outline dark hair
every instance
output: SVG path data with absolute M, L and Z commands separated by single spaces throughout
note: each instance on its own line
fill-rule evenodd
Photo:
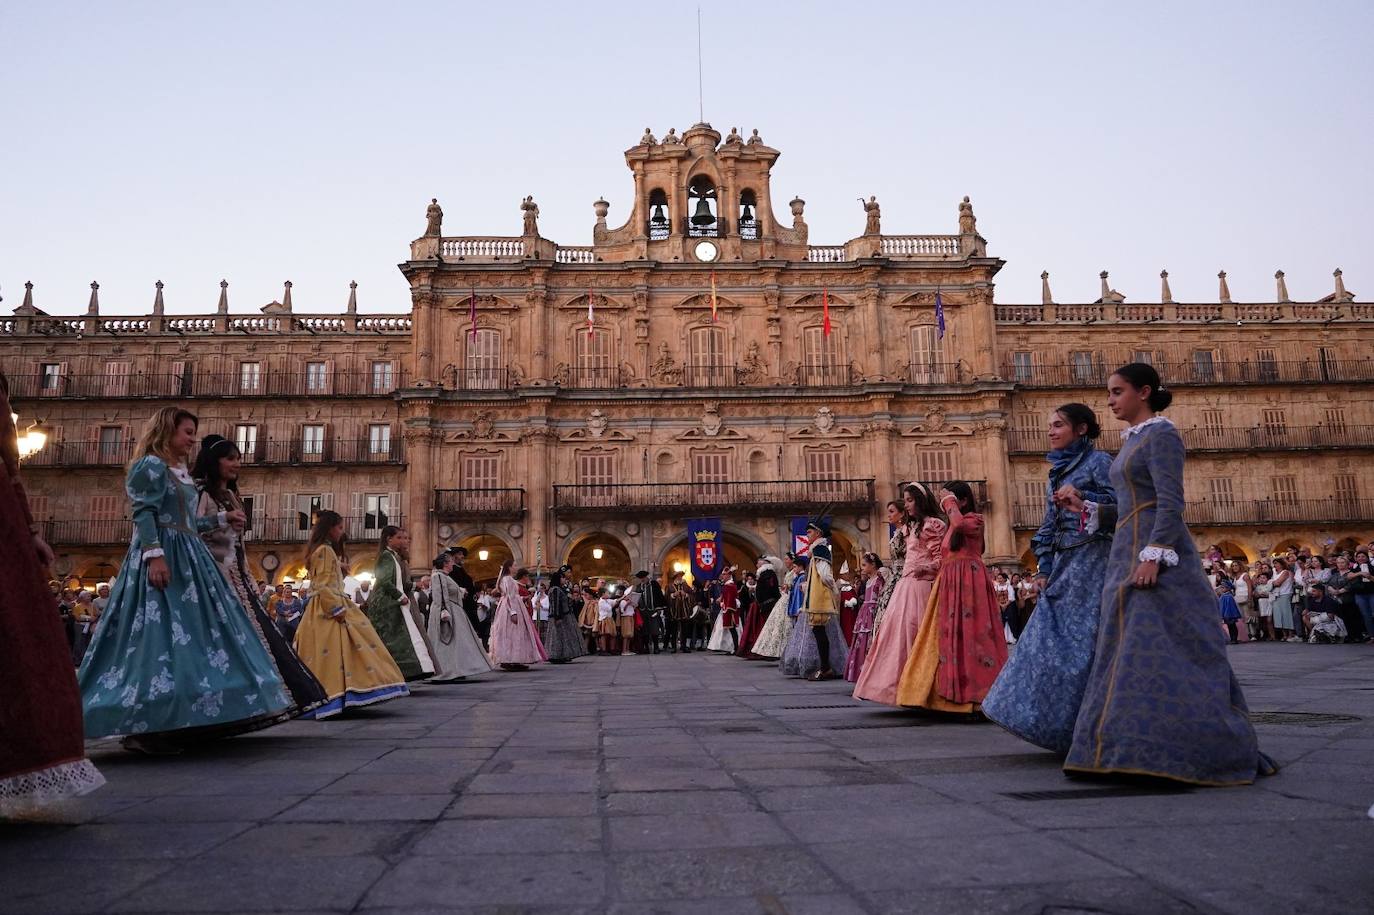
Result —
M 1075 431 L 1081 424 L 1087 427 L 1085 437 L 1091 440 L 1095 440 L 1101 435 L 1101 429 L 1094 411 L 1086 405 L 1078 402 L 1072 402 L 1061 405 L 1055 412 L 1061 415 L 1071 426 Z
M 903 508 L 908 520 L 918 525 L 924 522 L 926 518 L 933 517 L 940 518 L 941 514 L 938 503 L 930 489 L 925 484 L 911 483 L 903 487 L 903 497 L 910 495 L 914 501 L 919 516 L 913 517 L 906 513 L 904 502 Z
M 1147 399 L 1147 403 L 1151 410 L 1157 413 L 1165 411 L 1172 402 L 1173 397 L 1172 392 L 1166 389 L 1156 369 L 1149 364 L 1136 362 L 1123 365 L 1112 373 L 1120 377 L 1137 390 L 1150 388 L 1150 393 Z
M 504 561 L 502 564 L 498 573 L 498 580 L 509 573 L 514 564 L 513 558 Z
M 462 546 L 455 546 L 448 549 L 449 553 L 455 556 L 461 555 L 465 558 L 469 552 L 467 548 Z
M 881 568 L 882 563 L 876 552 L 869 551 L 862 554 L 861 559 L 863 561 L 867 561 L 876 568 Z
M 969 513 L 976 512 L 977 507 L 972 488 L 965 481 L 955 480 L 943 483 L 943 489 L 955 496 L 958 503 L 958 508 L 961 513 Z M 960 532 L 956 531 L 950 535 L 950 550 L 959 550 L 965 542 L 963 536 Z
M 339 543 L 334 543 L 330 536 L 331 531 L 344 520 L 339 514 L 331 510 L 323 509 L 317 513 L 305 551 L 305 563 L 308 567 L 310 556 L 321 546 L 327 544 L 331 546 L 342 562 L 345 557 L 343 545 L 347 538 L 346 533 Z
M 901 516 L 902 515 L 905 519 L 905 506 L 903 500 L 890 500 L 887 504 L 887 508 L 895 508 Z
M 530 577 L 530 571 L 527 567 L 522 567 L 517 570 L 513 576 L 517 581 L 521 579 Z
M 452 561 L 452 556 L 447 552 L 442 552 L 432 561 L 432 568 L 436 570 L 442 570 L 445 565 Z
M 220 459 L 237 455 L 241 456 L 241 452 L 236 443 L 220 436 L 207 436 L 203 441 L 191 471 L 194 479 L 214 498 L 229 492 L 237 494 L 238 490 L 237 481 L 227 481 L 220 478 L 219 467 Z
M 378 558 L 380 558 L 381 553 L 389 549 L 390 540 L 402 530 L 399 526 L 388 524 L 383 527 L 380 532 L 378 551 Z

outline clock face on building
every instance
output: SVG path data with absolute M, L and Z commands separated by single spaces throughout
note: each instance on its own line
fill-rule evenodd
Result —
M 713 242 L 707 241 L 701 241 L 695 246 L 694 251 L 695 255 L 699 261 L 707 262 L 711 262 L 717 259 L 719 252 L 717 247 Z

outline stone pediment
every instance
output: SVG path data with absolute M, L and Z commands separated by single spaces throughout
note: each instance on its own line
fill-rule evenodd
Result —
M 558 305 L 558 309 L 579 311 L 585 313 L 590 303 L 594 311 L 601 310 L 619 311 L 628 308 L 625 302 L 594 292 L 579 295 Z
M 709 291 L 688 297 L 673 307 L 678 310 L 703 312 L 709 320 L 711 305 L 711 296 Z M 716 297 L 717 311 L 736 310 L 741 307 L 738 303 L 718 293 Z
M 921 422 L 902 431 L 901 435 L 906 437 L 940 434 L 966 435 L 970 432 L 967 426 L 955 423 L 950 423 L 946 417 L 944 408 L 938 404 L 934 404 L 928 410 L 925 417 Z
M 476 294 L 476 304 L 479 315 L 479 326 L 482 324 L 483 311 L 513 311 L 517 308 L 515 304 L 504 298 L 489 294 Z M 447 294 L 443 300 L 445 306 L 448 310 L 466 314 L 470 311 L 472 304 L 472 296 L 471 292 L 464 294 L 461 289 L 445 290 Z
M 588 443 L 625 443 L 635 441 L 635 437 L 627 433 L 617 430 L 607 430 L 598 436 L 589 430 L 580 429 L 559 436 L 559 442 Z
M 458 430 L 445 433 L 443 439 L 444 443 L 480 442 L 505 443 L 515 443 L 519 441 L 519 437 L 510 433 L 496 429 L 492 412 L 488 410 L 482 410 L 477 413 L 470 428 L 465 430 Z
M 700 427 L 696 427 L 683 432 L 674 437 L 674 441 L 707 443 L 716 442 L 745 442 L 750 441 L 751 437 L 734 429 L 722 429 L 716 433 L 712 434 Z

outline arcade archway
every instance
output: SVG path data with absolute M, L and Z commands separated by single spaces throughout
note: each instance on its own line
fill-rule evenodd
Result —
M 565 562 L 572 567 L 573 575 L 578 579 L 589 578 L 628 581 L 635 570 L 631 568 L 631 559 L 628 549 L 616 535 L 600 530 L 594 530 L 582 534 L 575 539 L 567 550 Z
M 1229 561 L 1239 560 L 1248 564 L 1258 558 L 1253 551 L 1236 541 L 1232 540 L 1222 540 L 1217 545 L 1222 553 L 1224 560 Z
M 726 528 L 722 530 L 722 544 L 726 564 L 737 566 L 741 571 L 754 571 L 761 556 L 770 552 L 759 543 L 739 533 Z M 670 541 L 660 552 L 657 564 L 657 570 L 665 584 L 674 572 L 683 570 L 689 582 L 693 582 L 688 539 L 684 533 Z

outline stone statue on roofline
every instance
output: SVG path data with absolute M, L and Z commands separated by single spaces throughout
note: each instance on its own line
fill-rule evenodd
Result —
M 646 145 L 650 146 L 657 145 L 657 140 L 652 132 L 650 128 L 646 127 L 644 133 L 639 142 L 640 145 Z
M 539 213 L 539 209 L 531 194 L 524 199 L 520 207 L 523 213 L 523 235 L 527 237 L 538 236 L 537 220 Z
M 880 235 L 880 206 L 875 196 L 871 196 L 867 202 L 858 198 L 866 214 L 866 223 L 864 235 Z
M 976 233 L 976 220 L 969 196 L 965 196 L 959 206 L 959 228 L 960 234 L 971 235 Z
M 443 212 L 437 201 L 437 198 L 432 198 L 431 204 L 427 207 L 426 214 L 426 220 L 427 224 L 425 234 L 426 237 L 439 237 L 442 233 L 442 226 Z

